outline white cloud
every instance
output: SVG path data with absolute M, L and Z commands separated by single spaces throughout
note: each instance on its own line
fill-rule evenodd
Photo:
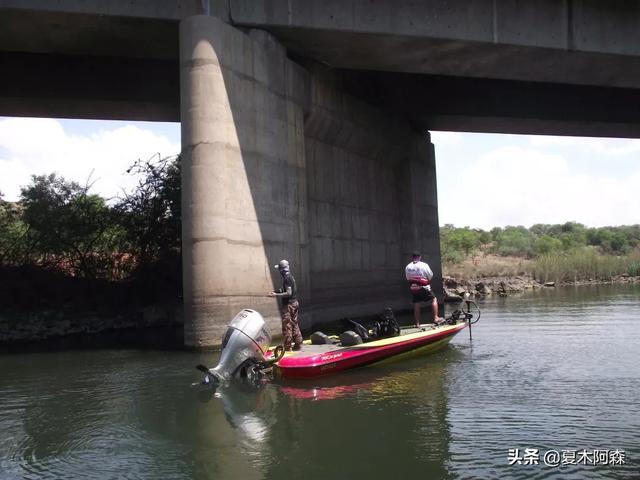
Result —
M 138 158 L 146 159 L 157 153 L 166 156 L 179 153 L 180 146 L 172 143 L 169 139 L 153 132 L 130 124 L 110 129 L 102 129 L 87 135 L 71 134 L 64 129 L 62 123 L 53 119 L 19 118 L 0 119 L 0 189 L 8 200 L 16 200 L 19 196 L 21 187 L 30 183 L 30 175 L 55 172 L 68 179 L 84 184 L 90 177 L 94 183 L 92 191 L 108 198 L 116 196 L 125 188 L 132 188 L 137 183 L 133 176 L 126 174 L 126 169 Z
M 539 136 L 487 135 L 452 132 L 430 132 L 437 150 L 439 211 L 440 222 L 484 228 L 511 225 L 531 225 L 535 223 L 562 223 L 573 220 L 592 226 L 631 224 L 640 223 L 640 163 L 634 154 L 640 152 L 640 140 Z M 95 183 L 92 191 L 108 198 L 135 186 L 136 180 L 125 171 L 138 158 L 148 158 L 157 153 L 164 156 L 178 153 L 181 147 L 148 127 L 143 128 L 132 124 L 101 129 L 82 135 L 67 132 L 62 122 L 51 119 L 12 118 L 0 120 L 0 189 L 8 200 L 17 200 L 21 187 L 30 183 L 30 175 L 56 172 L 68 179 L 84 183 L 91 176 Z M 588 150 L 596 161 L 597 169 L 592 168 L 585 162 L 580 162 L 581 174 L 571 170 L 572 159 L 582 158 Z M 612 157 L 617 159 L 617 168 L 605 168 Z
M 574 220 L 590 226 L 633 224 L 640 222 L 640 197 L 636 194 L 640 181 L 640 164 L 630 176 L 616 176 L 615 171 L 590 174 L 571 172 L 565 156 L 524 147 L 511 146 L 498 148 L 481 155 L 459 174 L 456 192 L 447 192 L 440 190 L 440 223 L 452 223 L 459 226 L 466 225 L 488 229 L 495 226 L 518 225 L 530 226 L 536 223 L 561 223 Z
M 544 136 L 528 136 L 531 146 L 540 148 L 553 147 L 566 147 L 575 148 L 581 151 L 613 156 L 623 156 L 640 152 L 640 139 L 602 138 L 580 137 Z

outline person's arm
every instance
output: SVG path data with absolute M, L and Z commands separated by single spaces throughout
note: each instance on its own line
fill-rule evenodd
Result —
M 271 292 L 270 296 L 281 297 L 291 297 L 292 295 L 292 288 L 291 286 L 287 286 L 286 290 L 283 292 Z
M 292 296 L 292 286 L 290 282 L 286 279 L 284 281 L 284 286 L 286 287 L 283 292 L 281 288 L 279 291 L 270 292 L 267 296 L 274 297 L 284 297 L 288 298 Z
M 433 278 L 433 273 L 428 264 L 425 263 L 426 271 L 426 276 L 429 281 Z

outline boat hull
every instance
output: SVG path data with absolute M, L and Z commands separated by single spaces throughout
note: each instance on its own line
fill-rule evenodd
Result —
M 293 352 L 288 352 L 276 364 L 277 371 L 283 378 L 310 378 L 334 374 L 346 370 L 384 361 L 396 361 L 410 356 L 426 354 L 437 350 L 447 345 L 454 336 L 467 326 L 466 322 L 424 330 L 416 329 L 407 329 L 399 336 L 382 339 L 354 346 L 326 345 L 304 345 L 301 351 Z

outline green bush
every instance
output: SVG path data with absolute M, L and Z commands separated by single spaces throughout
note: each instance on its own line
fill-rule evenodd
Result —
M 494 235 L 494 242 L 493 251 L 498 254 L 504 256 L 515 256 L 528 257 L 532 256 L 534 249 L 533 250 L 534 237 L 526 228 L 520 226 L 516 227 L 508 227 Z
M 464 256 L 474 255 L 479 251 L 490 252 L 503 256 L 514 256 L 528 258 L 534 258 L 563 251 L 568 255 L 585 247 L 595 247 L 598 253 L 619 256 L 627 255 L 640 245 L 640 225 L 612 227 L 588 228 L 578 222 L 567 222 L 563 224 L 550 225 L 546 224 L 536 224 L 528 229 L 520 226 L 495 227 L 488 231 L 466 227 L 458 228 L 450 224 L 443 226 L 440 231 L 442 257 L 447 257 L 448 252 L 455 251 Z
M 450 251 L 445 254 L 442 255 L 442 262 L 445 263 L 452 264 L 456 264 L 461 263 L 464 259 L 464 257 L 462 253 L 458 251 Z
M 125 278 L 136 272 L 151 271 L 155 263 L 172 266 L 180 262 L 181 222 L 180 157 L 169 157 L 137 162 L 129 170 L 140 178 L 136 190 L 126 194 L 114 205 L 110 205 L 101 196 L 90 193 L 91 184 L 83 186 L 55 174 L 32 176 L 31 184 L 22 188 L 20 202 L 6 202 L 0 197 L 0 266 L 31 266 L 48 268 L 75 277 L 114 280 Z

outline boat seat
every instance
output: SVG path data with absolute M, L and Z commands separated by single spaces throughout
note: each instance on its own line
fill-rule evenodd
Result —
M 356 332 L 349 330 L 344 332 L 339 336 L 340 342 L 343 346 L 349 346 L 358 345 L 363 343 L 363 339 Z
M 312 346 L 313 345 L 317 345 L 330 344 L 334 343 L 327 335 L 322 332 L 318 331 L 311 334 L 310 338 Z

